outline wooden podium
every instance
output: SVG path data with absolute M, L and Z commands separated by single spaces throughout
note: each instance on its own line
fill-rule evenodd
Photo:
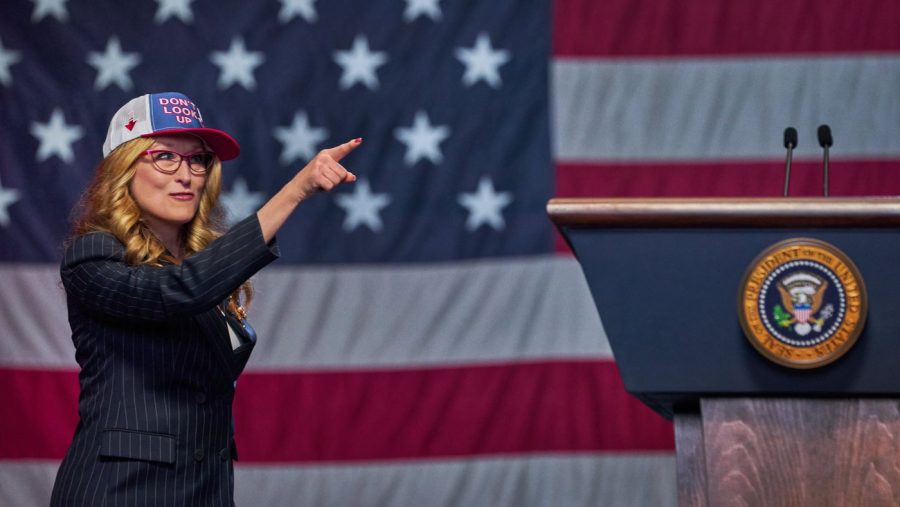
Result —
M 807 199 L 552 199 L 547 210 L 578 258 L 600 314 L 627 391 L 664 416 L 674 420 L 680 506 L 867 506 L 900 505 L 900 199 L 811 198 Z M 834 246 L 850 257 L 864 280 L 868 303 L 866 324 L 852 348 L 830 364 L 810 369 L 796 369 L 777 364 L 756 350 L 744 334 L 738 316 L 739 287 L 753 260 L 771 245 L 792 238 L 814 238 Z

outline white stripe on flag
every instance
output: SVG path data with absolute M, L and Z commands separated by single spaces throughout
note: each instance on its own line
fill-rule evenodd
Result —
M 543 455 L 455 460 L 429 460 L 370 464 L 298 466 L 287 463 L 270 466 L 245 466 L 238 464 L 235 468 L 235 498 L 237 506 L 315 505 L 416 507 L 430 505 L 470 507 L 504 505 L 523 507 L 605 505 L 621 507 L 676 506 L 675 459 L 671 454 L 648 454 Z M 59 463 L 47 461 L 0 461 L 0 477 L 5 478 L 0 493 L 0 505 L 47 505 Z
M 3 327 L 3 337 L 0 341 L 0 366 L 53 366 L 76 367 L 70 328 L 68 323 L 64 289 L 60 283 L 59 267 L 55 265 L 0 263 L 0 321 Z
M 257 295 L 249 317 L 260 338 L 247 369 L 377 368 L 572 358 L 609 359 L 613 356 L 578 263 L 569 257 L 542 256 L 538 257 L 404 266 L 301 268 L 269 268 L 254 278 Z M 0 317 L 17 327 L 6 330 L 15 340 L 0 340 L 0 366 L 76 368 L 62 289 L 58 286 L 57 266 L 0 266 L 0 286 L 15 288 L 0 292 Z
M 782 133 L 786 126 L 796 126 L 800 135 L 796 157 L 820 158 L 821 154 L 816 138 L 816 127 L 826 122 L 834 132 L 833 158 L 897 157 L 900 153 L 900 98 L 900 55 L 849 57 L 694 59 L 585 59 L 557 58 L 552 65 L 552 108 L 554 128 L 554 147 L 557 161 L 594 161 L 733 159 L 783 158 Z

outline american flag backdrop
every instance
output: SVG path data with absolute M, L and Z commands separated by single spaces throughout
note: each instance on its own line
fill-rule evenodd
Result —
M 223 204 L 232 222 L 254 211 L 318 151 L 361 135 L 365 143 L 344 161 L 360 181 L 303 203 L 279 234 L 282 258 L 254 278 L 258 293 L 249 316 L 260 337 L 235 398 L 236 437 L 241 459 L 235 466 L 237 505 L 663 506 L 676 504 L 672 426 L 624 393 L 603 329 L 576 261 L 562 249 L 543 208 L 551 196 L 777 196 L 782 189 L 781 129 L 793 124 L 800 132 L 791 193 L 815 196 L 823 184 L 814 128 L 828 122 L 834 133 L 831 175 L 832 195 L 896 195 L 900 189 L 900 4 L 892 0 L 755 1 L 697 0 L 528 0 L 511 1 L 387 0 L 150 1 L 4 0 L 0 16 L 0 401 L 0 505 L 46 505 L 55 473 L 77 422 L 77 371 L 58 270 L 70 213 L 98 161 L 109 118 L 128 99 L 148 92 L 181 91 L 196 101 L 208 125 L 230 133 L 242 144 L 242 157 L 225 164 Z

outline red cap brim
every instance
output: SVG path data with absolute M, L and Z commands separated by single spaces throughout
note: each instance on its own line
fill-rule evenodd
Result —
M 236 158 L 240 152 L 240 147 L 236 140 L 226 133 L 220 130 L 209 128 L 172 128 L 170 129 L 165 129 L 143 135 L 142 137 L 159 137 L 163 136 L 183 133 L 193 135 L 203 140 L 222 162 Z

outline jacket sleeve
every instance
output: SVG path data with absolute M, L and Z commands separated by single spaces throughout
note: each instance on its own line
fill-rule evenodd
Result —
M 61 278 L 69 299 L 90 312 L 107 317 L 148 321 L 161 321 L 190 316 L 210 309 L 222 301 L 252 275 L 279 256 L 275 241 L 266 244 L 257 218 L 254 214 L 239 223 L 203 250 L 185 259 L 182 264 L 159 267 L 142 265 L 132 266 L 124 262 L 125 247 L 110 233 L 91 233 L 78 237 L 67 249 L 61 267 Z

